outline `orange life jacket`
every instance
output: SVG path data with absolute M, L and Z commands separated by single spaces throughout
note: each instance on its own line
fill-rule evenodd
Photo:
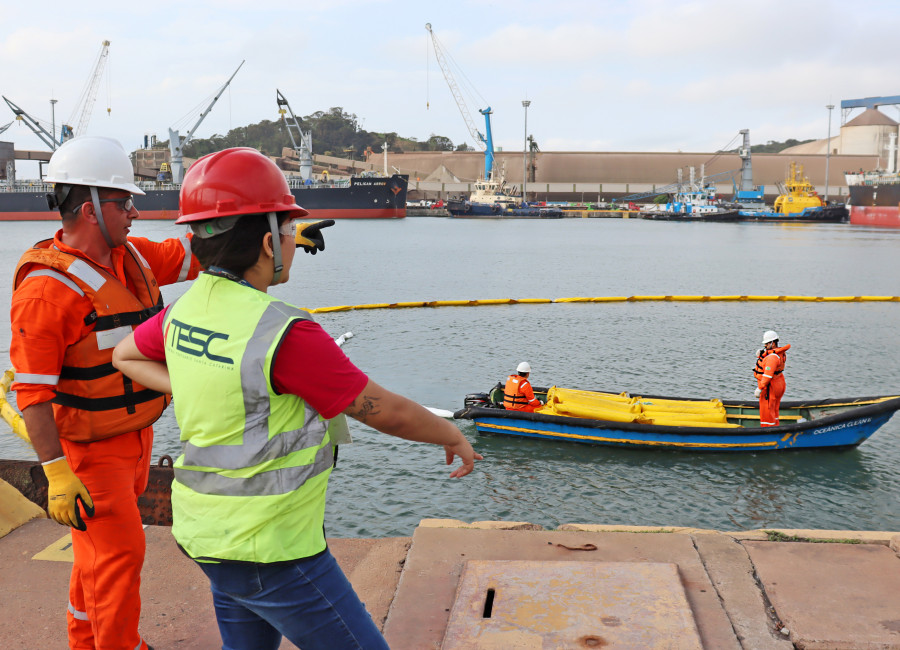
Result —
M 782 374 L 786 363 L 786 351 L 792 346 L 788 343 L 787 345 L 769 350 L 764 349 L 760 350 L 753 373 L 754 376 L 757 380 L 764 375 L 764 359 L 770 355 L 774 354 L 779 357 L 779 363 L 775 371 L 774 375 Z
M 508 410 L 521 410 L 529 405 L 530 399 L 522 390 L 526 385 L 530 386 L 529 380 L 525 377 L 518 375 L 510 375 L 507 380 L 504 390 L 504 407 Z
M 53 247 L 53 239 L 38 242 L 21 257 L 15 273 L 14 290 L 29 276 L 34 274 L 54 276 L 74 291 L 82 293 L 92 302 L 93 310 L 84 320 L 86 326 L 94 325 L 89 335 L 66 349 L 53 403 L 55 419 L 62 438 L 78 442 L 96 441 L 149 426 L 158 419 L 172 397 L 146 388 L 126 377 L 111 364 L 114 345 L 133 331 L 135 327 L 163 309 L 163 303 L 157 282 L 147 262 L 130 244 L 125 244 L 124 270 L 135 289 L 135 294 L 113 276 L 90 260 L 63 252 Z

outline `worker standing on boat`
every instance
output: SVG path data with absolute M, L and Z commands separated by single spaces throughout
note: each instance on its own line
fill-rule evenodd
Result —
M 56 184 L 48 199 L 51 208 L 59 208 L 63 226 L 53 238 L 41 241 L 23 255 L 16 269 L 11 307 L 10 357 L 15 370 L 14 390 L 32 443 L 48 479 L 48 512 L 55 521 L 72 527 L 73 564 L 67 614 L 69 648 L 143 650 L 149 647 L 137 632 L 140 615 L 140 574 L 144 559 L 145 541 L 137 500 L 148 484 L 153 423 L 167 406 L 169 397 L 128 380 L 111 365 L 113 347 L 139 323 L 163 309 L 159 286 L 197 277 L 200 265 L 191 253 L 190 237 L 157 242 L 127 236 L 133 220 L 139 217 L 132 195 L 144 193 L 135 184 L 130 159 L 117 140 L 85 135 L 65 142 L 51 157 L 46 181 Z
M 195 235 L 194 248 L 206 271 L 172 307 L 148 321 L 117 346 L 113 362 L 132 378 L 173 396 L 184 452 L 176 461 L 172 489 L 173 535 L 184 552 L 196 561 L 209 579 L 224 648 L 278 649 L 283 636 L 302 648 L 387 648 L 385 641 L 328 549 L 324 529 L 326 489 L 339 444 L 350 440 L 344 413 L 382 432 L 410 440 L 444 445 L 447 465 L 458 455 L 463 461 L 449 476 L 461 477 L 471 473 L 475 459 L 481 459 L 457 427 L 409 400 L 384 389 L 355 367 L 309 313 L 268 295 L 267 288 L 288 281 L 297 244 L 325 248 L 320 229 L 313 228 L 315 237 L 297 242 L 295 218 L 308 214 L 295 203 L 283 174 L 273 162 L 252 148 L 232 148 L 205 156 L 192 165 L 181 186 L 179 223 L 189 223 Z
M 528 378 L 532 369 L 528 362 L 521 362 L 517 367 L 517 374 L 508 377 L 504 390 L 504 407 L 508 410 L 515 410 L 527 412 L 533 412 L 542 406 L 541 402 L 535 398 L 533 389 Z
M 759 399 L 760 409 L 760 426 L 765 427 L 779 425 L 779 409 L 781 400 L 785 392 L 786 384 L 783 373 L 786 361 L 786 351 L 790 348 L 790 344 L 778 347 L 778 336 L 776 332 L 769 330 L 763 334 L 763 341 L 764 348 L 758 351 L 754 375 L 759 382 L 754 395 Z

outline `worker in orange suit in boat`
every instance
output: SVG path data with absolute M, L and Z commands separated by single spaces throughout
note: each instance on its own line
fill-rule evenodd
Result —
M 778 336 L 776 332 L 769 330 L 763 334 L 763 342 L 764 348 L 758 351 L 754 374 L 758 383 L 755 393 L 760 405 L 760 426 L 765 427 L 779 425 L 779 407 L 786 388 L 786 382 L 783 374 L 786 362 L 786 352 L 791 346 L 778 346 Z
M 517 367 L 517 374 L 508 377 L 504 390 L 504 407 L 508 410 L 515 410 L 527 412 L 533 412 L 542 406 L 541 402 L 535 398 L 533 390 L 528 377 L 531 371 L 530 363 L 522 362 Z

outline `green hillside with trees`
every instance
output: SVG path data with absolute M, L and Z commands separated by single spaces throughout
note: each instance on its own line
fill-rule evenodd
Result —
M 447 137 L 433 134 L 425 141 L 401 137 L 395 132 L 384 133 L 367 131 L 361 128 L 357 116 L 339 107 L 333 107 L 326 111 L 321 111 L 299 118 L 302 130 L 312 130 L 313 153 L 360 159 L 368 147 L 380 154 L 382 145 L 387 141 L 390 152 L 467 150 L 465 143 L 457 146 Z M 269 156 L 281 156 L 283 147 L 292 147 L 289 134 L 283 121 L 264 120 L 258 123 L 232 129 L 225 135 L 215 135 L 207 139 L 194 139 L 184 149 L 184 155 L 194 158 L 229 147 L 248 146 L 256 148 Z M 168 146 L 167 140 L 161 145 Z
M 778 153 L 788 148 L 813 141 L 813 139 L 802 140 L 788 139 L 783 142 L 769 141 L 763 145 L 751 145 L 751 149 L 752 153 Z M 737 153 L 739 149 L 733 149 L 730 153 Z

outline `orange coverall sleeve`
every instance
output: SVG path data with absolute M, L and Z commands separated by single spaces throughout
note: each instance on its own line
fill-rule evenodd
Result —
M 91 302 L 52 277 L 38 276 L 25 279 L 13 294 L 10 315 L 11 326 L 10 357 L 17 379 L 10 388 L 16 391 L 17 404 L 20 410 L 53 398 L 67 348 L 85 336 L 88 329 L 83 320 L 92 310 Z M 29 381 L 19 381 L 20 377 L 26 377 Z
M 528 400 L 528 404 L 532 406 L 540 406 L 541 402 L 535 398 L 532 386 L 531 387 L 530 381 L 526 380 L 522 382 L 520 389 L 522 393 Z
M 191 251 L 192 232 L 180 237 L 167 239 L 161 242 L 154 242 L 148 239 L 140 237 L 129 237 L 128 240 L 146 260 L 153 271 L 158 283 L 162 286 L 196 278 L 201 270 L 200 263 Z

